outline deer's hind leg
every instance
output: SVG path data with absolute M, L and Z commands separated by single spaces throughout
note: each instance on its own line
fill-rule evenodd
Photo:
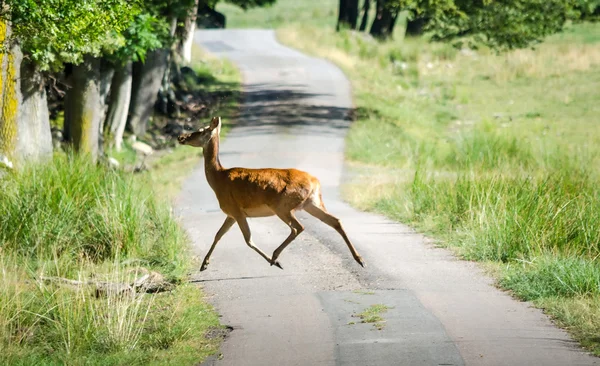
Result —
M 272 265 L 274 265 L 282 269 L 281 265 L 277 262 L 268 257 L 264 252 L 254 245 L 253 241 L 252 241 L 250 229 L 247 220 L 246 216 L 238 216 L 234 218 L 237 222 L 244 237 L 246 243 L 250 248 L 254 250 L 260 255 L 268 262 Z
M 304 210 L 329 226 L 335 229 L 342 237 L 346 243 L 354 259 L 363 267 L 365 266 L 361 256 L 359 255 L 346 234 L 339 219 L 336 217 L 328 213 L 323 205 L 317 206 L 312 202 L 308 202 L 304 208 Z
M 285 211 L 287 212 L 277 213 L 277 216 L 289 226 L 292 232 L 289 235 L 279 247 L 274 250 L 272 257 L 272 266 L 276 260 L 284 249 L 301 233 L 304 229 L 303 225 L 298 221 L 292 211 Z

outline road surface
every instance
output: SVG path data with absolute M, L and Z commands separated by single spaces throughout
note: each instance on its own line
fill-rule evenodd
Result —
M 445 250 L 434 247 L 423 237 L 407 227 L 374 214 L 359 212 L 340 200 L 338 189 L 344 179 L 343 162 L 344 138 L 350 123 L 347 117 L 352 104 L 350 84 L 341 71 L 329 62 L 309 57 L 278 44 L 272 31 L 256 30 L 206 30 L 196 32 L 196 41 L 215 55 L 233 60 L 242 71 L 245 95 L 238 123 L 221 145 L 221 161 L 224 166 L 298 168 L 310 172 L 322 181 L 324 201 L 329 211 L 341 219 L 351 239 L 367 264 L 365 270 L 354 262 L 345 244 L 334 230 L 304 213 L 298 215 L 306 229 L 279 257 L 284 270 L 269 266 L 257 253 L 247 247 L 236 224 L 217 246 L 207 270 L 195 275 L 222 316 L 222 323 L 234 328 L 221 347 L 222 357 L 208 362 L 221 365 L 599 365 L 598 359 L 583 353 L 565 332 L 555 327 L 542 312 L 512 298 L 496 288 L 475 264 L 458 260 Z M 225 217 L 204 177 L 203 162 L 199 161 L 197 168 L 186 181 L 177 202 L 177 211 L 194 244 L 196 255 L 204 256 Z M 254 243 L 269 254 L 289 235 L 289 228 L 276 218 L 249 219 Z M 376 304 L 387 305 L 382 331 L 371 324 L 361 322 L 355 315 Z

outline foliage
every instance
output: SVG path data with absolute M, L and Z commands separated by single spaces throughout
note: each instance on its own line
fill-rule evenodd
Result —
M 437 41 L 448 41 L 459 47 L 466 45 L 475 48 L 483 45 L 498 50 L 522 48 L 538 43 L 547 36 L 562 30 L 567 21 L 596 20 L 600 17 L 600 1 L 596 0 L 483 0 L 479 1 L 463 0 L 379 0 L 370 33 L 375 37 L 383 39 L 391 36 L 397 19 L 405 12 L 409 20 L 418 17 L 426 20 L 424 30 L 428 31 L 431 39 Z M 346 0 L 340 0 L 341 5 Z
M 385 5 L 394 12 L 408 11 L 411 17 L 417 16 L 424 17 L 428 19 L 425 29 L 429 31 L 433 40 L 442 41 L 454 41 L 456 46 L 461 46 L 465 43 L 473 48 L 483 45 L 496 49 L 502 50 L 526 47 L 539 42 L 545 37 L 562 30 L 567 20 L 592 19 L 594 14 L 600 3 L 596 0 L 485 0 L 481 1 L 461 0 L 388 0 Z
M 273 4 L 278 0 L 225 0 L 226 2 L 237 6 L 245 10 L 252 8 L 259 7 L 268 6 Z
M 575 15 L 575 20 L 592 20 L 596 21 L 600 19 L 600 0 L 576 0 L 574 5 Z
M 572 1 L 558 0 L 493 0 L 481 1 L 457 0 L 450 4 L 449 11 L 441 13 L 437 10 L 427 28 L 433 31 L 433 40 L 454 40 L 465 36 L 470 37 L 471 45 L 484 44 L 495 49 L 503 49 L 522 48 L 540 41 L 545 37 L 561 30 L 573 9 Z
M 168 25 L 149 13 L 140 13 L 134 19 L 129 27 L 120 35 L 122 46 L 116 50 L 114 54 L 110 56 L 118 61 L 126 62 L 130 60 L 135 61 L 144 61 L 146 53 L 162 46 L 164 40 L 168 38 Z
M 120 39 L 117 34 L 127 28 L 133 18 L 139 11 L 138 3 L 125 0 L 57 0 L 44 1 L 28 0 L 1 0 L 0 8 L 4 9 L 0 16 L 11 22 L 13 31 L 12 37 L 20 43 L 23 51 L 29 57 L 37 64 L 40 70 L 60 69 L 63 63 L 81 63 L 84 54 L 99 55 L 105 50 L 113 50 L 119 46 Z

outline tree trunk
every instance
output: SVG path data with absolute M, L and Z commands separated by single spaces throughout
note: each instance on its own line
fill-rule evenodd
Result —
M 13 45 L 0 55 L 0 160 L 9 165 L 16 166 L 27 160 L 36 160 L 52 155 L 52 145 L 46 95 L 41 76 L 32 63 L 23 60 L 23 56 L 18 45 Z M 10 26 L 0 20 L 0 44 L 4 44 L 5 40 L 10 36 Z
M 169 50 L 164 48 L 148 52 L 144 63 L 138 62 L 134 63 L 132 70 L 133 73 L 131 101 L 129 111 L 128 127 L 137 137 L 143 137 L 146 132 L 148 120 L 152 114 L 154 105 L 167 67 L 168 61 Z
M 343 28 L 356 29 L 358 17 L 358 0 L 339 0 L 339 9 L 338 20 L 336 28 L 338 31 Z
M 100 74 L 99 87 L 100 109 L 99 141 L 98 148 L 101 155 L 104 151 L 104 133 L 103 135 L 104 127 L 104 123 L 106 119 L 106 114 L 108 109 L 109 103 L 109 97 L 111 90 L 112 81 L 115 70 L 113 64 L 103 58 L 101 61 Z
M 51 157 L 53 148 L 48 105 L 46 91 L 43 80 L 41 75 L 33 63 L 27 60 L 23 60 L 21 64 L 21 84 L 20 88 L 22 97 L 22 101 L 19 107 L 19 124 L 20 128 L 19 132 L 17 148 L 21 155 L 26 159 L 40 160 Z
M 11 168 L 15 161 L 19 158 L 16 146 L 19 131 L 18 118 L 19 96 L 19 76 L 20 64 L 22 56 L 18 45 L 6 50 L 7 52 L 0 53 L 0 88 L 0 168 L 4 164 L 8 164 Z M 10 35 L 10 26 L 0 20 L 0 41 L 2 46 L 8 46 L 5 42 Z
M 99 132 L 103 109 L 103 102 L 100 91 L 101 87 L 101 74 L 100 70 L 101 64 L 100 59 L 89 56 L 86 56 L 82 64 L 74 66 L 71 74 L 69 80 L 71 87 L 67 92 L 65 106 L 65 125 L 68 131 L 65 135 L 69 136 L 70 142 L 76 151 L 81 154 L 89 154 L 94 162 L 98 156 Z
M 124 66 L 116 70 L 112 79 L 111 91 L 108 105 L 108 109 L 103 132 L 105 144 L 109 147 L 114 147 L 117 151 L 121 150 L 127 117 L 130 104 L 132 83 L 132 65 L 130 61 Z
M 395 22 L 394 21 L 394 16 L 388 6 L 386 6 L 386 0 L 377 0 L 377 7 L 376 16 L 371 27 L 370 32 L 371 35 L 382 40 L 389 38 L 391 36 Z
M 406 33 L 407 36 L 415 36 L 422 35 L 424 30 L 424 28 L 429 20 L 427 17 L 417 17 L 411 20 L 407 20 Z
M 136 62 L 132 68 L 133 75 L 132 86 L 132 93 L 127 124 L 132 132 L 138 137 L 142 137 L 146 134 L 148 120 L 152 114 L 158 93 L 163 83 L 163 79 L 168 68 L 171 53 L 171 49 L 161 48 L 147 53 L 144 63 Z M 177 19 L 172 17 L 170 28 L 170 36 L 174 37 L 177 27 Z
M 195 3 L 189 14 L 185 19 L 183 23 L 181 40 L 178 44 L 178 52 L 180 56 L 185 63 L 191 63 L 191 54 L 195 30 L 196 28 L 196 21 L 197 17 L 199 0 L 195 0 Z
M 361 31 L 365 31 L 367 26 L 368 16 L 368 15 L 370 8 L 370 0 L 366 0 L 364 1 L 363 10 L 363 14 L 362 19 L 359 30 Z

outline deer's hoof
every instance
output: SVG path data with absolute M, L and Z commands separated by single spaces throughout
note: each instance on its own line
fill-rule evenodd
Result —
M 355 259 L 361 266 L 361 267 L 365 268 L 366 266 L 366 265 L 361 257 L 356 258 Z
M 279 268 L 283 270 L 283 268 L 279 262 L 277 261 L 273 262 L 271 264 L 272 267 L 274 265 Z
M 200 269 L 201 272 L 205 270 L 206 270 L 206 269 L 208 265 L 208 263 L 203 263 Z

